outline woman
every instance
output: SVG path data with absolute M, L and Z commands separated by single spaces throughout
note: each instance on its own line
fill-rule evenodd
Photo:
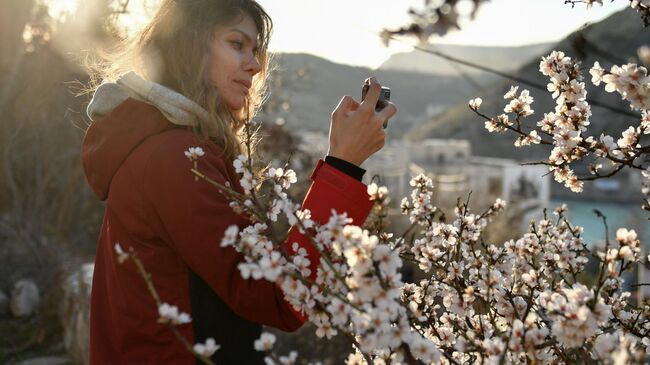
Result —
M 290 331 L 299 328 L 305 320 L 286 303 L 280 290 L 275 284 L 263 280 L 243 279 L 236 268 L 242 257 L 231 248 L 222 248 L 219 243 L 227 227 L 235 223 L 242 228 L 250 224 L 246 218 L 236 214 L 215 187 L 202 180 L 195 180 L 184 152 L 190 147 L 201 146 L 206 153 L 198 160 L 198 169 L 222 184 L 228 183 L 240 191 L 239 179 L 231 164 L 241 148 L 237 135 L 245 121 L 253 115 L 262 100 L 268 68 L 267 46 L 272 24 L 264 10 L 254 0 L 164 0 L 156 15 L 132 45 L 101 68 L 98 78 L 104 82 L 97 89 L 87 110 L 93 122 L 86 132 L 82 154 L 87 180 L 100 199 L 106 200 L 106 209 L 97 248 L 91 300 L 91 364 L 190 364 L 196 361 L 166 326 L 157 322 L 157 307 L 133 264 L 120 265 L 113 246 L 118 242 L 124 249 L 133 249 L 144 264 L 162 301 L 178 306 L 180 310 L 191 314 L 192 323 L 177 327 L 191 343 L 202 343 L 211 336 L 221 347 L 212 358 L 218 364 L 262 364 L 262 355 L 253 349 L 253 342 L 259 335 L 262 324 Z M 356 224 L 362 224 L 371 208 L 365 185 L 360 182 L 364 170 L 357 166 L 383 146 L 385 135 L 381 125 L 397 112 L 393 104 L 375 113 L 381 85 L 369 78 L 370 90 L 365 102 L 359 103 L 349 96 L 344 96 L 332 114 L 329 151 L 325 162 L 319 161 L 312 175 L 313 182 L 302 206 L 312 210 L 312 219 L 325 223 L 333 209 L 348 213 Z M 319 260 L 306 238 L 291 230 L 286 246 L 296 242 L 308 249 L 314 272 Z

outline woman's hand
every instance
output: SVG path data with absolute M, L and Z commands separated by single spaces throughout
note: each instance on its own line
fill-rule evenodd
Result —
M 396 113 L 397 109 L 394 104 L 387 102 L 387 106 L 378 112 L 374 110 L 380 95 L 381 87 L 376 78 L 372 77 L 365 81 L 371 85 L 364 101 L 359 103 L 347 95 L 343 97 L 332 114 L 329 138 L 329 148 L 328 155 L 341 159 L 359 166 L 369 157 L 383 147 L 385 142 L 385 131 L 382 124 Z

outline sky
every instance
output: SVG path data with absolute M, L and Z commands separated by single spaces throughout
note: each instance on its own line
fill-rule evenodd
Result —
M 257 0 L 273 18 L 275 30 L 269 48 L 275 52 L 310 53 L 338 63 L 376 68 L 394 53 L 410 51 L 416 42 L 414 38 L 404 38 L 399 42 L 394 42 L 386 49 L 377 35 L 384 28 L 398 28 L 409 23 L 408 9 L 421 7 L 424 0 Z M 587 10 L 585 4 L 577 4 L 573 9 L 562 0 L 492 0 L 481 6 L 475 19 L 461 26 L 462 30 L 451 32 L 443 38 L 431 38 L 429 41 L 450 44 L 511 46 L 558 41 L 587 22 L 596 22 L 617 11 L 630 6 L 628 1 L 619 0 Z
M 274 20 L 274 33 L 270 45 L 271 52 L 309 53 L 343 64 L 376 68 L 395 53 L 411 51 L 416 39 L 405 37 L 387 47 L 383 45 L 378 35 L 383 28 L 396 29 L 409 23 L 408 9 L 422 7 L 424 0 L 258 0 Z M 461 30 L 448 33 L 444 38 L 431 38 L 430 42 L 447 44 L 509 46 L 558 41 L 587 22 L 596 22 L 613 13 L 629 6 L 629 0 L 604 1 L 603 7 L 597 5 L 587 11 L 585 4 L 577 4 L 573 9 L 562 0 L 490 0 L 481 6 L 475 19 L 461 24 Z M 131 5 L 133 13 L 123 19 L 132 24 L 145 23 L 150 17 L 142 4 L 155 5 L 157 0 L 133 0 Z M 51 7 L 51 14 L 75 9 L 82 0 L 47 0 Z M 469 0 L 461 0 L 461 9 L 468 9 Z M 137 25 L 130 28 L 137 30 Z

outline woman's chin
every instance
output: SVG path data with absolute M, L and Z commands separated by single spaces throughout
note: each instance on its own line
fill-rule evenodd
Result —
M 227 100 L 226 103 L 230 110 L 232 110 L 235 114 L 243 109 L 245 105 L 245 98 L 241 98 L 240 100 Z

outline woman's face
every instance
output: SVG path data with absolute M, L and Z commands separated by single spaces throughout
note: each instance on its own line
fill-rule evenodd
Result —
M 255 55 L 257 47 L 257 30 L 254 20 L 248 15 L 246 15 L 237 23 L 217 28 L 212 42 L 210 46 L 211 54 L 210 77 L 213 84 L 217 89 L 224 103 L 233 111 L 239 111 L 244 107 L 251 85 L 253 77 L 260 71 L 261 67 Z

